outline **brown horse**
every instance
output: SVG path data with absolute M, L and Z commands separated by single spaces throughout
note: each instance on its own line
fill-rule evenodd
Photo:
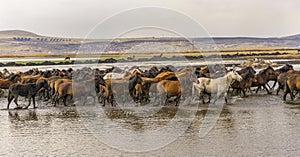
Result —
M 181 94 L 180 81 L 161 80 L 157 85 L 158 96 L 156 97 L 159 98 L 160 96 L 161 104 L 163 103 L 164 96 L 166 96 L 165 103 L 166 104 L 169 99 L 169 98 L 173 97 L 177 97 L 175 99 L 176 104 L 175 104 L 177 107 L 180 100 Z
M 246 96 L 246 92 L 247 88 L 250 92 L 252 92 L 250 88 L 251 88 L 253 82 L 254 82 L 258 81 L 254 78 L 255 76 L 256 71 L 251 67 L 247 67 L 243 69 L 242 69 L 236 72 L 244 79 L 241 81 L 235 81 L 231 86 L 231 88 L 236 89 L 237 93 L 243 92 L 243 96 Z
M 72 86 L 72 82 L 64 82 L 60 84 L 59 85 L 57 92 L 57 96 L 56 96 L 54 101 L 54 105 L 55 107 L 58 102 L 59 104 L 59 100 L 62 99 L 63 99 L 63 103 L 65 107 L 66 105 L 66 101 L 68 96 L 70 96 L 72 99 L 73 95 Z
M 278 95 L 280 90 L 283 89 L 284 89 L 286 81 L 287 80 L 289 76 L 298 75 L 300 74 L 300 71 L 292 70 L 289 71 L 284 73 L 279 74 L 277 78 L 278 86 L 276 94 Z
M 13 84 L 21 81 L 21 76 L 17 74 L 14 74 L 16 75 L 12 75 L 9 79 L 0 79 L 0 89 L 9 89 L 9 86 Z
M 245 73 L 240 74 L 243 79 L 242 81 L 235 81 L 231 86 L 231 88 L 236 89 L 238 94 L 241 91 L 242 92 L 244 97 L 248 96 L 246 94 L 246 90 L 249 89 L 250 89 L 250 92 L 252 92 L 250 88 L 251 88 L 252 84 L 252 83 L 256 83 L 257 81 L 254 77 L 254 75 L 249 71 L 248 71 Z
M 34 83 L 43 75 L 39 74 L 36 74 L 38 75 L 32 75 L 34 76 L 31 75 L 21 76 L 21 80 L 22 78 L 21 83 L 23 84 L 30 83 Z
M 60 88 L 60 84 L 67 82 L 71 82 L 73 81 L 69 79 L 65 79 L 61 78 L 62 79 L 57 79 L 54 83 L 53 89 L 51 90 L 53 90 L 52 93 L 54 93 L 52 97 L 52 103 L 54 103 L 56 99 L 60 96 L 58 92 L 59 88 Z
M 268 94 L 272 94 L 271 93 L 267 87 L 266 86 L 266 85 L 271 79 L 275 74 L 276 76 L 275 70 L 270 66 L 269 65 L 266 69 L 262 70 L 256 75 L 255 76 L 255 80 L 256 78 L 257 82 L 253 82 L 252 85 L 252 87 L 258 87 L 256 91 L 257 94 L 258 92 L 258 90 L 262 87 L 266 90 Z
M 289 64 L 287 64 L 285 65 L 284 66 L 280 68 L 275 70 L 275 72 L 276 74 L 271 76 L 270 79 L 270 81 L 274 81 L 274 83 L 272 87 L 273 90 L 276 85 L 278 76 L 282 73 L 284 73 L 290 70 L 293 70 L 293 66 Z
M 300 90 L 300 76 L 299 74 L 297 75 L 289 76 L 286 81 L 285 86 L 283 100 L 286 101 L 286 97 L 289 92 L 291 99 L 292 101 L 293 99 L 294 101 L 295 95 L 293 95 L 294 90 L 295 91 L 299 92 Z

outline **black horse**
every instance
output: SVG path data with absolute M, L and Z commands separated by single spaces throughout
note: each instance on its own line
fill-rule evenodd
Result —
M 9 87 L 8 102 L 7 109 L 9 109 L 9 106 L 12 100 L 14 99 L 14 103 L 17 105 L 16 109 L 21 109 L 21 108 L 18 104 L 18 96 L 20 96 L 25 97 L 29 99 L 29 104 L 24 108 L 26 109 L 30 106 L 31 102 L 31 98 L 33 100 L 33 104 L 34 108 L 36 108 L 35 103 L 35 97 L 39 90 L 43 88 L 48 89 L 48 84 L 46 80 L 41 80 L 36 83 L 22 84 L 18 84 L 20 83 L 13 84 Z
M 64 60 L 66 61 L 67 60 L 71 60 L 71 59 L 68 55 L 67 58 L 66 56 Z
M 136 88 L 135 88 L 137 84 L 143 85 L 142 84 L 142 79 L 140 75 L 140 74 L 137 73 L 132 79 L 130 79 L 128 84 L 130 96 L 132 97 L 135 102 L 138 102 L 141 98 L 141 94 L 143 93 L 139 93 L 139 96 L 138 96 L 134 93 L 136 93 Z

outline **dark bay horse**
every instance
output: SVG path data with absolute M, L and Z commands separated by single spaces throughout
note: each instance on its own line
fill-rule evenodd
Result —
M 274 83 L 272 87 L 273 90 L 276 85 L 278 76 L 282 73 L 284 73 L 290 70 L 293 70 L 293 66 L 289 64 L 287 64 L 285 65 L 284 66 L 280 68 L 275 70 L 275 75 L 273 75 L 270 77 L 270 81 L 274 81 Z
M 8 100 L 7 109 L 9 109 L 9 106 L 12 100 L 14 100 L 14 103 L 18 106 L 15 108 L 19 109 L 21 108 L 18 104 L 18 97 L 20 96 L 25 97 L 29 99 L 29 104 L 24 108 L 26 109 L 30 106 L 31 102 L 31 98 L 33 100 L 33 104 L 34 108 L 36 108 L 35 103 L 35 97 L 38 92 L 41 88 L 48 88 L 48 84 L 46 80 L 43 80 L 36 83 L 23 84 L 15 83 L 17 84 L 12 84 L 9 88 Z
M 276 76 L 276 73 L 274 69 L 270 66 L 266 67 L 268 68 L 261 70 L 256 76 L 255 74 L 255 78 L 257 81 L 252 83 L 252 87 L 258 87 L 256 91 L 257 94 L 259 90 L 262 87 L 266 90 L 268 94 L 272 94 L 271 93 L 267 87 L 266 88 L 266 84 L 272 79 L 270 78 L 273 78 L 275 74 Z

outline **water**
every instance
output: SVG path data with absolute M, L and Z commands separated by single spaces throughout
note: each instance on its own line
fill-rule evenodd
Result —
M 189 61 L 185 60 L 187 61 L 153 61 L 141 62 L 113 63 L 109 63 L 87 64 L 82 64 L 60 65 L 50 65 L 38 66 L 39 70 L 51 70 L 54 68 L 62 69 L 65 68 L 72 68 L 77 69 L 81 68 L 85 66 L 93 68 L 105 69 L 110 68 L 113 66 L 118 67 L 123 69 L 127 69 L 129 68 L 137 65 L 143 69 L 144 68 L 148 68 L 151 66 L 155 66 L 172 65 L 176 67 L 181 67 L 189 65 L 190 66 L 194 66 L 212 64 L 239 64 L 245 61 L 246 60 L 233 60 L 213 61 L 214 60 L 201 61 L 193 60 Z M 43 61 L 60 60 L 64 60 L 61 58 L 49 58 L 51 59 L 43 58 L 23 58 L 25 59 L 19 58 L 6 58 L 8 59 L 2 58 L 1 57 L 0 62 L 15 61 L 13 62 L 20 61 Z M 15 67 L 4 67 L 2 68 L 7 68 L 8 70 L 13 72 L 20 71 L 25 71 L 34 68 L 36 68 L 37 66 L 23 66 L 17 67 L 13 66 Z M 273 60 L 269 60 L 273 62 L 284 61 L 288 61 L 284 59 L 275 59 Z M 81 60 L 96 59 L 98 58 L 79 58 L 75 60 Z M 295 66 L 299 68 L 300 68 L 299 65 L 293 65 Z M 296 61 L 292 59 L 288 60 L 294 61 Z
M 121 156 L 202 156 L 206 155 L 213 156 L 300 156 L 300 103 L 284 104 L 280 96 L 272 95 L 266 95 L 263 90 L 260 94 L 255 94 L 245 98 L 233 98 L 231 104 L 223 107 L 220 117 L 214 127 L 207 135 L 202 138 L 198 138 L 198 133 L 203 121 L 207 109 L 206 105 L 200 104 L 195 118 L 189 128 L 174 142 L 160 149 L 148 152 L 139 153 L 125 152 L 106 145 L 99 141 L 85 125 L 75 106 L 63 107 L 64 106 L 52 107 L 42 102 L 38 102 L 38 108 L 26 110 L 0 110 L 0 146 L 0 156 L 35 156 L 37 155 L 46 156 Z M 119 112 L 113 108 L 107 106 L 111 119 L 118 121 L 120 125 L 124 126 L 124 131 L 129 129 L 134 132 L 138 132 L 160 126 L 156 123 L 168 123 L 168 116 L 158 121 L 156 117 L 151 118 L 144 121 L 139 121 L 139 125 L 136 127 L 136 121 L 130 117 L 120 116 Z M 5 108 L 6 100 L 1 98 L 1 109 Z M 87 113 L 85 119 L 95 119 L 94 115 Z M 177 112 L 171 107 L 169 113 Z M 191 108 L 198 105 L 194 104 L 189 107 Z M 107 133 L 112 137 L 115 135 Z M 123 124 L 121 120 L 125 120 Z

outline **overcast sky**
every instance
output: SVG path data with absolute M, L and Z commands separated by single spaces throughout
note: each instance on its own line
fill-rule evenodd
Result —
M 31 31 L 38 34 L 65 37 L 85 37 L 87 33 L 91 31 L 97 24 L 106 18 L 111 16 L 121 11 L 139 7 L 155 6 L 173 9 L 185 14 L 200 23 L 208 32 L 211 36 L 260 36 L 264 37 L 275 36 L 285 36 L 300 33 L 300 0 L 1 0 L 0 11 L 0 30 L 19 29 Z M 125 21 L 119 21 L 121 25 Z

